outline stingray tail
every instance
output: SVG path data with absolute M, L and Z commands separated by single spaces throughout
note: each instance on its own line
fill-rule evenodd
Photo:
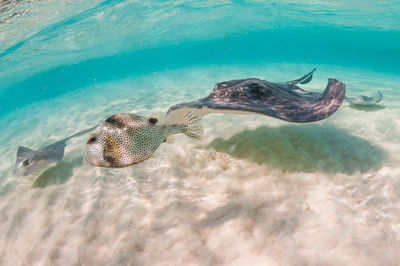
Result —
M 66 138 L 59 141 L 57 142 L 61 142 L 60 143 L 62 142 L 64 143 L 68 140 L 72 138 L 80 136 L 85 134 L 91 131 L 92 131 L 98 127 L 98 125 L 95 126 L 87 129 L 74 134 L 75 135 L 72 135 Z
M 199 139 L 202 137 L 204 129 L 203 128 L 201 121 L 201 117 L 198 113 L 193 110 L 192 110 L 186 114 L 183 118 L 179 124 L 179 125 L 183 127 L 183 133 L 192 138 L 196 138 Z

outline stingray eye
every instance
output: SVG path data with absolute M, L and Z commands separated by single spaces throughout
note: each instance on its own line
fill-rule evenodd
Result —
M 29 165 L 29 159 L 27 159 L 23 161 L 23 165 L 25 166 Z
M 98 139 L 94 136 L 95 137 L 91 137 L 88 141 L 88 144 L 93 143 Z

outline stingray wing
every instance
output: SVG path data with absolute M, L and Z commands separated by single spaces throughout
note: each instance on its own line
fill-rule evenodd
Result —
M 37 160 L 44 160 L 52 162 L 57 162 L 61 161 L 64 155 L 65 147 L 66 147 L 66 143 L 62 141 L 60 141 L 47 146 L 41 149 L 35 154 L 34 158 Z
M 52 162 L 58 162 L 62 160 L 64 155 L 66 145 L 68 145 L 66 143 L 69 139 L 80 136 L 89 132 L 95 129 L 98 126 L 95 126 L 79 132 L 73 135 L 56 142 L 40 149 L 40 150 L 36 152 L 35 156 L 33 158 L 37 160 L 44 160 Z
M 167 118 L 168 124 L 179 122 L 180 118 L 191 109 L 196 109 L 199 114 L 204 116 L 210 113 L 253 113 L 266 115 L 290 122 L 297 122 L 302 123 L 318 121 L 326 118 L 333 114 L 340 106 L 344 98 L 346 88 L 345 84 L 335 79 L 329 79 L 327 87 L 322 94 L 320 93 L 305 91 L 292 84 L 289 89 L 286 83 L 274 83 L 253 78 L 252 79 L 234 80 L 217 84 L 210 95 L 200 100 L 187 103 L 178 104 L 170 107 L 167 113 Z
M 13 175 L 24 175 L 24 173 L 29 166 L 26 165 L 29 163 L 29 159 L 37 152 L 23 146 L 19 146 L 17 152 L 16 161 L 15 166 L 13 171 Z M 23 161 L 27 160 L 24 165 Z
M 313 78 L 313 74 L 316 70 L 316 68 L 315 67 L 312 71 L 306 74 L 300 78 L 287 82 L 286 83 L 286 84 L 291 85 L 301 84 L 305 84 L 309 83 L 312 79 Z

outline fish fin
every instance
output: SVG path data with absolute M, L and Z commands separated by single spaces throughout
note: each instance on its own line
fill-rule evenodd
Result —
M 30 149 L 23 146 L 19 146 L 17 152 L 17 157 L 26 158 L 31 157 L 35 152 L 35 151 Z
M 25 176 L 29 174 L 33 169 L 31 165 L 31 158 L 35 155 L 36 151 L 30 149 L 22 146 L 19 146 L 17 152 L 15 167 L 14 166 L 13 175 L 16 176 Z
M 153 118 L 157 119 L 157 124 L 165 124 L 166 120 L 166 116 L 165 113 L 161 112 L 162 111 L 158 111 L 150 115 L 150 119 Z
M 202 137 L 204 129 L 203 128 L 201 121 L 201 117 L 198 113 L 193 110 L 191 110 L 185 115 L 179 124 L 184 127 L 184 133 L 188 136 L 192 138 L 196 138 L 199 139 Z
M 306 74 L 300 78 L 298 79 L 287 82 L 287 83 L 291 85 L 295 85 L 299 83 L 301 84 L 305 84 L 309 83 L 312 79 L 313 78 L 313 74 L 316 70 L 316 68 L 315 67 L 312 71 Z
M 40 160 L 46 160 L 52 162 L 56 162 L 61 161 L 64 155 L 66 144 L 62 142 L 59 142 L 52 144 L 43 148 L 38 151 L 36 156 L 34 157 Z
M 166 137 L 165 142 L 169 144 L 174 144 L 175 143 L 175 139 L 173 135 L 169 135 L 171 136 Z

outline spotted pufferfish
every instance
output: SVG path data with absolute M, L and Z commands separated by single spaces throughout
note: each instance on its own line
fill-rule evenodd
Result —
M 192 110 L 185 115 L 179 123 L 170 125 L 164 121 L 164 117 L 151 117 L 149 118 L 134 114 L 124 113 L 115 114 L 107 119 L 104 123 L 97 127 L 93 134 L 89 135 L 85 153 L 85 161 L 90 164 L 96 166 L 112 168 L 129 166 L 143 161 L 151 157 L 157 148 L 171 136 L 178 133 L 183 133 L 192 138 L 201 138 L 203 133 L 203 127 L 201 123 L 201 118 L 196 112 Z

